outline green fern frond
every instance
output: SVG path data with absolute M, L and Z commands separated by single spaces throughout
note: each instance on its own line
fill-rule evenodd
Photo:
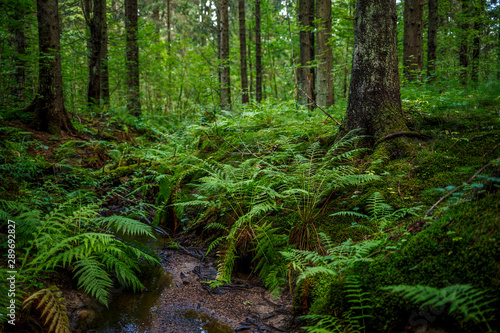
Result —
M 102 303 L 107 306 L 109 295 L 109 291 L 113 285 L 113 283 L 108 272 L 104 269 L 104 265 L 95 258 L 93 257 L 86 257 L 88 258 L 83 258 L 76 262 L 74 266 L 75 272 L 74 276 L 78 278 L 78 286 L 83 288 L 84 291 Z
M 140 235 L 146 235 L 150 237 L 155 238 L 155 236 L 153 235 L 151 226 L 145 224 L 139 221 L 125 217 L 117 215 L 112 215 L 112 216 L 100 218 L 96 219 L 98 223 L 105 224 L 112 228 L 117 232 L 121 232 L 124 234 L 133 236 Z
M 418 303 L 422 303 L 422 306 L 432 306 L 438 308 L 449 304 L 449 313 L 458 311 L 464 315 L 466 320 L 474 319 L 477 322 L 488 323 L 486 316 L 494 310 L 488 306 L 495 300 L 487 296 L 485 291 L 474 288 L 470 285 L 464 285 L 458 284 L 440 288 L 436 288 L 428 286 L 423 286 L 419 285 L 415 286 L 401 285 L 384 287 L 383 289 L 388 290 L 392 292 L 399 293 L 408 298 L 412 301 Z

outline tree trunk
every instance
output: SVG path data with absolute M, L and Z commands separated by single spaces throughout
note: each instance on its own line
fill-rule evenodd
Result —
M 245 0 L 238 0 L 239 10 L 239 26 L 240 48 L 240 67 L 241 79 L 242 99 L 242 103 L 245 104 L 249 102 L 248 87 L 247 61 L 246 54 L 246 28 L 245 5 Z
M 255 23 L 256 21 L 255 30 L 255 35 L 256 41 L 255 39 L 256 52 L 255 57 L 256 55 L 256 84 L 255 88 L 256 98 L 257 103 L 260 103 L 262 100 L 262 87 L 263 83 L 262 62 L 262 54 L 261 31 L 261 0 L 255 0 Z
M 371 147 L 386 135 L 395 132 L 407 130 L 402 111 L 401 102 L 398 66 L 396 16 L 396 4 L 394 0 L 357 0 L 351 80 L 348 102 L 347 113 L 342 125 L 340 133 L 344 134 L 355 129 L 362 129 L 360 134 L 368 135 L 363 144 Z
M 109 77 L 108 62 L 108 34 L 106 14 L 106 1 L 104 0 L 104 17 L 102 29 L 101 52 L 101 98 L 104 105 L 109 105 L 110 101 Z
M 103 41 L 105 37 L 106 17 L 106 0 L 93 0 L 93 15 L 90 21 L 90 47 L 88 92 L 88 105 L 99 105 L 101 97 L 102 66 L 103 46 Z
M 469 18 L 469 0 L 461 0 L 460 26 L 459 39 L 460 39 L 459 58 L 459 63 L 461 68 L 460 77 L 461 83 L 466 86 L 467 82 L 467 78 L 468 58 L 468 40 Z
M 437 32 L 439 27 L 438 4 L 438 0 L 429 0 L 428 5 L 428 37 L 427 70 L 427 75 L 429 80 L 432 81 L 435 77 L 436 66 L 437 56 Z
M 135 116 L 139 116 L 141 111 L 140 98 L 139 63 L 139 48 L 137 36 L 138 28 L 138 7 L 137 0 L 125 0 L 125 17 L 126 39 L 126 55 L 127 77 L 127 108 L 130 113 Z
M 220 0 L 220 14 L 221 16 L 220 23 L 220 87 L 221 91 L 220 96 L 221 109 L 226 110 L 230 110 L 231 105 L 230 96 L 230 76 L 229 53 L 229 28 L 228 5 L 228 0 Z
M 249 41 L 247 49 L 248 49 L 248 56 L 247 56 L 249 68 L 249 96 L 251 96 L 252 95 L 254 90 L 253 88 L 254 84 L 253 75 L 253 70 L 252 66 L 253 62 L 252 61 L 251 48 L 252 50 L 251 45 L 253 41 L 253 36 L 251 28 L 249 31 L 249 37 L 248 39 Z
M 423 0 L 404 0 L 404 32 L 403 59 L 404 73 L 407 80 L 412 81 L 420 76 L 423 66 Z
M 25 32 L 26 24 L 24 17 L 27 13 L 23 10 L 15 10 L 13 16 L 14 20 L 13 25 L 10 30 L 13 36 L 11 42 L 15 53 L 14 56 L 14 78 L 15 84 L 11 89 L 11 93 L 14 98 L 14 104 L 20 105 L 24 102 L 26 90 L 26 62 L 25 58 L 27 45 Z
M 48 132 L 55 135 L 60 135 L 62 130 L 70 131 L 74 129 L 64 106 L 60 51 L 60 34 L 58 8 L 58 0 L 37 0 L 37 13 L 39 40 L 39 86 L 38 95 L 31 104 L 24 110 L 27 112 L 34 112 L 32 127 L 37 130 Z
M 486 4 L 485 4 L 484 0 L 478 0 L 474 5 L 474 15 L 473 22 L 474 36 L 472 48 L 472 57 L 471 80 L 476 83 L 478 82 L 479 74 L 479 60 L 481 44 L 481 36 L 483 33 L 483 26 L 484 28 L 483 20 L 485 8 Z
M 334 104 L 334 91 L 332 69 L 333 71 L 333 54 L 331 46 L 328 43 L 332 33 L 332 7 L 331 0 L 317 0 L 317 16 L 319 23 L 318 22 L 317 39 L 317 54 L 318 60 L 316 88 L 317 97 L 317 104 L 322 107 L 328 107 Z
M 299 103 L 308 104 L 310 109 L 314 108 L 313 102 L 315 101 L 314 88 L 315 77 L 314 76 L 314 70 L 310 64 L 314 59 L 314 35 L 312 31 L 314 27 L 313 23 L 314 17 L 314 0 L 299 0 L 299 7 L 298 11 L 300 30 L 299 36 L 300 42 L 300 56 L 299 81 Z

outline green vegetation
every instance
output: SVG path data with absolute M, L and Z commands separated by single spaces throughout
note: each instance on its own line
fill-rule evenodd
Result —
M 318 71 L 322 65 L 318 59 L 299 65 L 303 32 L 317 33 L 317 27 L 299 25 L 298 3 L 262 0 L 263 73 L 249 65 L 249 103 L 239 102 L 244 90 L 241 82 L 237 43 L 231 41 L 229 61 L 219 57 L 218 9 L 210 2 L 172 1 L 173 12 L 156 2 L 140 2 L 138 32 L 141 112 L 129 109 L 129 87 L 125 75 L 133 62 L 125 62 L 126 39 L 124 11 L 116 1 L 108 1 L 106 62 L 111 96 L 96 101 L 88 98 L 91 21 L 79 6 L 100 1 L 61 1 L 60 57 L 64 104 L 73 127 L 51 124 L 52 135 L 34 127 L 34 114 L 28 107 L 33 99 L 40 98 L 40 59 L 56 60 L 57 56 L 37 53 L 41 48 L 35 32 L 39 27 L 32 1 L 16 0 L 0 6 L 0 41 L 0 279 L 7 282 L 12 270 L 17 271 L 15 296 L 0 291 L 0 331 L 8 326 L 8 306 L 14 301 L 17 324 L 26 331 L 66 332 L 70 330 L 64 293 L 78 289 L 108 307 L 115 288 L 126 288 L 140 293 L 148 266 L 161 264 L 157 253 L 145 243 L 162 231 L 170 237 L 164 248 L 182 249 L 186 239 L 207 250 L 207 255 L 217 261 L 218 273 L 211 286 L 230 284 L 236 273 L 254 273 L 272 293 L 291 292 L 299 332 L 399 332 L 424 326 L 456 332 L 497 332 L 500 322 L 500 69 L 498 37 L 500 7 L 491 1 L 466 6 L 466 2 L 443 1 L 438 13 L 441 19 L 437 67 L 400 76 L 395 97 L 401 92 L 402 113 L 395 125 L 406 128 L 377 139 L 346 127 L 355 15 L 353 1 L 335 1 L 330 38 L 335 105 L 307 104 L 299 77 L 303 70 Z M 256 21 L 247 17 L 249 64 L 256 64 Z M 228 65 L 233 102 L 226 106 L 217 77 Z M 263 76 L 263 100 L 257 102 L 254 78 Z M 380 117 L 379 128 L 400 109 L 392 107 Z M 398 48 L 403 49 L 403 25 L 398 25 Z M 232 22 L 228 33 L 236 40 L 237 28 Z M 19 49 L 20 30 L 24 32 L 24 50 Z M 470 46 L 463 65 L 463 43 Z M 403 15 L 403 2 L 397 2 L 398 15 Z M 374 96 L 372 100 L 385 102 L 385 96 Z M 255 1 L 246 1 L 253 11 Z M 405 72 L 401 58 L 399 72 Z

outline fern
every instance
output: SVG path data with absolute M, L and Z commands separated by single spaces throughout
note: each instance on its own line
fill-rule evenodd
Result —
M 64 304 L 65 299 L 62 296 L 62 292 L 57 288 L 59 287 L 53 285 L 47 288 L 39 290 L 23 301 L 23 309 L 27 309 L 36 301 L 38 304 L 36 308 L 41 311 L 41 318 L 45 318 L 44 325 L 49 325 L 49 332 L 62 333 L 70 333 L 69 319 L 66 313 L 66 307 Z
M 369 215 L 351 211 L 343 211 L 332 214 L 329 216 L 343 216 L 366 219 L 376 226 L 373 228 L 353 223 L 353 226 L 363 228 L 367 230 L 371 233 L 376 233 L 381 234 L 387 226 L 389 224 L 408 215 L 417 215 L 417 211 L 423 206 L 419 206 L 410 208 L 404 208 L 394 211 L 394 208 L 390 205 L 386 203 L 384 197 L 378 192 L 376 192 L 368 198 L 366 208 Z
M 421 306 L 430 306 L 438 308 L 449 305 L 449 314 L 458 311 L 464 315 L 466 321 L 472 319 L 479 323 L 485 323 L 491 332 L 486 316 L 494 310 L 488 306 L 496 300 L 486 295 L 486 292 L 476 289 L 469 285 L 456 284 L 442 288 L 438 288 L 427 286 L 410 286 L 404 285 L 390 286 L 381 288 L 396 293 L 400 293 L 414 302 L 423 304 Z
M 113 285 L 113 283 L 109 275 L 104 269 L 104 265 L 93 257 L 81 258 L 76 264 L 75 262 L 75 272 L 74 276 L 78 278 L 78 286 L 83 288 L 84 291 L 102 303 L 107 306 L 109 295 L 109 291 Z

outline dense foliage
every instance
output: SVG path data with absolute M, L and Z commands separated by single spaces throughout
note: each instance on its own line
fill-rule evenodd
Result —
M 139 5 L 140 84 L 142 112 L 137 116 L 127 111 L 126 46 L 123 4 L 108 0 L 108 65 L 111 97 L 109 103 L 89 104 L 87 98 L 89 25 L 79 1 L 60 1 L 62 71 L 65 105 L 76 131 L 54 136 L 30 129 L 32 114 L 23 111 L 38 94 L 38 53 L 36 9 L 31 1 L 16 0 L 0 6 L 7 15 L 0 16 L 0 200 L 0 279 L 6 282 L 9 242 L 8 220 L 16 221 L 15 248 L 17 276 L 16 310 L 27 329 L 64 332 L 70 328 L 62 293 L 66 289 L 80 289 L 107 306 L 111 289 L 121 286 L 140 292 L 146 266 L 161 263 L 155 251 L 139 241 L 166 231 L 172 237 L 189 234 L 218 261 L 218 274 L 211 286 L 230 284 L 234 271 L 256 272 L 269 290 L 293 293 L 298 325 L 308 332 L 388 332 L 423 326 L 442 327 L 454 332 L 494 331 L 500 324 L 500 223 L 500 153 L 499 8 L 495 1 L 487 1 L 475 11 L 465 12 L 461 1 L 443 1 L 439 6 L 438 59 L 435 73 L 419 72 L 413 81 L 401 75 L 403 115 L 410 132 L 394 134 L 405 143 L 394 150 L 366 149 L 357 130 L 339 136 L 339 124 L 345 116 L 353 42 L 354 2 L 333 1 L 332 44 L 335 104 L 321 109 L 297 103 L 299 44 L 298 3 L 262 0 L 263 102 L 255 102 L 255 78 L 254 1 L 247 1 L 248 56 L 251 103 L 243 104 L 235 96 L 241 94 L 238 58 L 236 3 L 230 3 L 230 75 L 232 98 L 231 112 L 221 108 L 220 99 L 216 4 L 179 0 L 162 3 L 143 1 Z M 457 40 L 466 19 L 471 22 L 465 39 L 472 45 L 480 44 L 479 59 L 470 49 L 467 57 L 477 65 L 465 67 L 458 61 L 464 39 Z M 2 289 L 0 296 L 0 325 L 6 325 L 9 300 Z M 398 49 L 402 51 L 403 26 L 398 23 Z M 74 280 L 72 286 L 60 285 L 61 275 Z M 35 316 L 44 322 L 35 328 L 28 320 Z M 19 31 L 23 31 L 25 48 L 18 48 Z M 403 15 L 403 4 L 398 2 L 398 21 Z

